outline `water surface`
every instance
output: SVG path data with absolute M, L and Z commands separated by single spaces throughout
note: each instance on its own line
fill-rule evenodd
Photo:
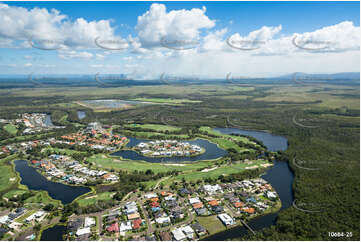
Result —
M 141 160 L 154 163 L 165 162 L 179 162 L 192 161 L 211 160 L 219 158 L 227 155 L 227 151 L 220 148 L 215 144 L 207 140 L 201 139 L 197 139 L 192 141 L 185 141 L 191 144 L 199 145 L 200 147 L 205 148 L 205 153 L 195 156 L 188 157 L 184 156 L 182 157 L 178 156 L 170 157 L 148 157 L 141 154 L 135 151 L 131 150 L 123 150 L 113 153 L 112 155 L 120 156 L 125 159 L 136 160 Z M 152 140 L 138 139 L 133 137 L 129 137 L 130 140 L 126 147 L 132 147 L 142 142 L 148 142 Z
M 63 241 L 63 237 L 62 237 L 66 232 L 66 227 L 62 225 L 56 225 L 43 231 L 40 240 L 43 241 Z
M 78 118 L 81 120 L 85 118 L 86 117 L 86 113 L 83 111 L 77 111 Z
M 269 151 L 283 151 L 287 149 L 288 145 L 287 140 L 285 137 L 271 134 L 267 132 L 257 131 L 244 130 L 236 128 L 215 128 L 214 130 L 224 134 L 232 134 L 232 133 L 250 136 L 260 141 L 262 141 Z
M 282 203 L 281 209 L 276 213 L 261 216 L 251 220 L 248 224 L 253 230 L 257 231 L 276 224 L 276 220 L 279 212 L 291 206 L 294 199 L 292 187 L 294 176 L 288 165 L 288 163 L 284 162 L 275 161 L 274 166 L 273 166 L 267 170 L 265 175 L 261 176 L 264 179 L 269 182 L 276 191 L 279 196 Z M 225 134 L 229 134 L 234 133 L 251 136 L 263 142 L 269 151 L 273 151 L 286 150 L 288 146 L 287 139 L 281 136 L 273 135 L 269 133 L 260 131 L 252 131 L 233 128 L 216 128 L 215 130 Z M 238 226 L 233 228 L 208 237 L 203 240 L 212 241 L 235 239 L 239 239 L 250 231 L 243 226 Z
M 54 182 L 48 180 L 33 167 L 29 165 L 27 161 L 23 160 L 15 160 L 15 170 L 20 174 L 21 180 L 21 184 L 28 186 L 29 189 L 34 190 L 43 190 L 48 192 L 50 197 L 56 200 L 60 200 L 63 204 L 67 204 L 72 202 L 76 198 L 81 195 L 91 191 L 90 188 L 82 186 L 73 186 L 60 183 Z

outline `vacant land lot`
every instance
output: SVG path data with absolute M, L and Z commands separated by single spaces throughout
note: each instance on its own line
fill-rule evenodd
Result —
M 214 216 L 201 217 L 197 217 L 198 222 L 203 226 L 211 233 L 216 233 L 226 229 L 226 228 L 223 224 L 217 217 L 217 215 L 212 215 Z
M 168 125 L 150 124 L 133 124 L 129 125 L 126 125 L 125 127 L 146 129 L 150 129 L 155 131 L 159 131 L 163 132 L 168 130 L 169 131 L 177 131 L 181 130 L 181 128 L 173 126 Z
M 17 133 L 17 129 L 15 125 L 11 124 L 8 124 L 4 126 L 4 129 L 11 134 L 14 135 Z

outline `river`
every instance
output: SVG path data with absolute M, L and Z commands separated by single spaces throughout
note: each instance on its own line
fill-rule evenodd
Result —
M 281 211 L 291 206 L 294 199 L 293 194 L 292 187 L 294 176 L 286 162 L 275 161 L 274 166 L 267 170 L 266 174 L 261 177 L 268 181 L 277 192 L 282 203 Z M 251 136 L 263 142 L 267 148 L 267 149 L 271 151 L 286 150 L 288 146 L 287 143 L 287 139 L 283 137 L 264 132 L 243 130 L 234 128 L 217 128 L 216 130 L 224 134 L 236 133 Z M 239 238 L 245 235 L 250 231 L 243 226 L 238 226 L 231 229 L 215 234 L 204 239 L 208 241 L 219 241 Z M 275 225 L 278 214 L 278 212 L 252 219 L 248 224 L 254 231 L 260 230 Z
M 87 187 L 79 186 L 73 186 L 60 183 L 53 182 L 48 180 L 33 167 L 29 165 L 27 161 L 23 160 L 15 160 L 15 170 L 20 174 L 21 180 L 21 184 L 28 186 L 29 189 L 34 190 L 43 190 L 48 192 L 50 197 L 56 200 L 60 200 L 63 204 L 67 204 L 72 202 L 76 198 L 81 195 L 91 191 L 91 189 Z

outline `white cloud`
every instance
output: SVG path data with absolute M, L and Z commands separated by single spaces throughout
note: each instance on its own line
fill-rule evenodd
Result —
M 78 52 L 73 50 L 59 50 L 58 52 L 58 56 L 63 59 L 71 59 L 76 58 L 85 59 L 89 59 L 93 57 L 93 54 L 85 51 Z
M 35 43 L 38 39 L 38 43 L 45 40 L 50 40 L 57 41 L 59 46 L 82 47 L 96 47 L 94 43 L 95 38 L 100 36 L 106 38 L 115 39 L 113 26 L 112 28 L 110 24 L 110 20 L 88 21 L 82 18 L 79 18 L 73 21 L 65 15 L 54 9 L 49 11 L 44 8 L 34 8 L 29 10 L 25 8 L 10 6 L 0 3 L 0 39 L 10 40 L 23 40 L 27 41 L 31 38 Z
M 101 64 L 93 64 L 89 66 L 92 68 L 101 68 L 104 66 Z
M 190 10 L 173 10 L 167 13 L 165 4 L 161 4 L 154 3 L 151 6 L 149 11 L 138 17 L 138 22 L 136 26 L 138 33 L 139 41 L 142 47 L 146 48 L 159 47 L 161 40 L 165 38 L 168 40 L 195 40 L 199 38 L 202 29 L 209 29 L 215 26 L 215 21 L 208 18 L 205 14 L 207 8 L 203 7 L 202 9 L 194 8 Z
M 30 67 L 34 64 L 30 63 L 25 63 L 24 66 L 26 67 Z
M 95 57 L 96 55 L 96 59 L 101 60 L 103 60 L 105 57 L 106 56 L 98 53 L 96 53 Z

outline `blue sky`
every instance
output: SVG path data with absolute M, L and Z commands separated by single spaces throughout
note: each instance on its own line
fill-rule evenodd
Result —
M 220 76 L 227 72 L 250 75 L 274 75 L 298 71 L 317 73 L 351 71 L 359 71 L 359 55 L 360 7 L 359 2 L 158 2 L 83 2 L 3 2 L 7 7 L 0 10 L 0 20 L 11 19 L 0 29 L 0 74 L 25 74 L 29 72 L 42 73 L 92 73 L 100 71 L 110 73 L 127 73 L 140 76 L 146 74 L 158 75 L 165 72 L 177 74 L 188 73 L 199 75 Z M 57 36 L 64 39 L 64 46 L 54 51 L 44 51 L 25 45 L 29 36 L 41 39 Z M 105 36 L 109 39 L 122 39 L 129 42 L 129 48 L 123 51 L 110 52 L 92 45 L 96 36 Z M 185 41 L 193 39 L 200 42 L 196 49 L 178 51 L 170 48 L 161 48 L 159 41 L 163 38 Z M 262 43 L 262 47 L 257 45 L 254 51 L 241 51 L 226 44 L 228 38 L 234 39 L 234 43 Z M 310 47 L 309 40 L 315 41 L 312 47 L 318 51 L 304 51 L 311 48 L 301 49 L 291 45 L 287 47 L 296 34 L 303 45 Z M 23 17 L 23 26 L 16 22 Z M 143 16 L 141 22 L 138 16 Z

